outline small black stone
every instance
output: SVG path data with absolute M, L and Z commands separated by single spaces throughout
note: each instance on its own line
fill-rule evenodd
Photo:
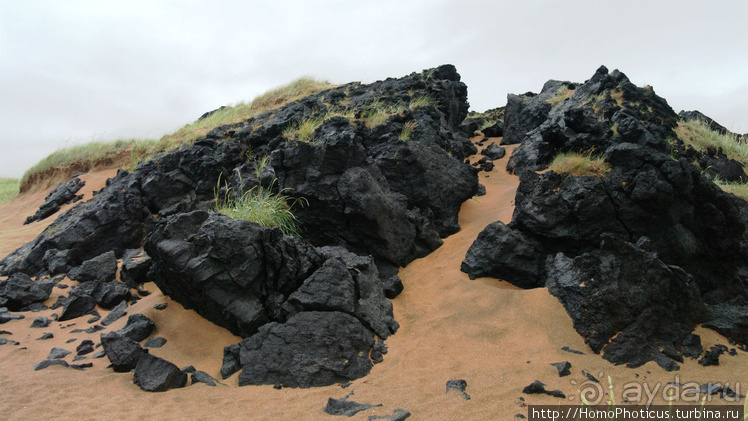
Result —
M 63 358 L 68 355 L 72 353 L 71 352 L 62 348 L 54 347 L 51 351 L 47 359 L 59 359 Z
M 35 340 L 46 340 L 51 339 L 55 336 L 51 333 L 47 332 L 48 333 L 45 333 L 40 337 Z
M 346 398 L 339 399 L 329 398 L 326 406 L 323 411 L 331 415 L 344 415 L 350 417 L 357 413 L 373 407 L 383 406 L 380 404 L 376 405 L 368 404 L 362 404 L 352 401 L 348 401 L 346 396 Z
M 161 337 L 151 337 L 145 342 L 144 347 L 149 348 L 159 348 L 163 346 L 167 341 L 165 338 Z
M 567 376 L 571 374 L 570 369 L 572 366 L 571 362 L 565 361 L 563 362 L 551 363 L 550 365 L 554 366 L 556 367 L 558 371 L 559 377 L 562 377 Z

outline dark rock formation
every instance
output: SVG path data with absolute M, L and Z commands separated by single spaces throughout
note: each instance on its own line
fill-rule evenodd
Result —
M 375 335 L 385 339 L 398 329 L 381 283 L 414 259 L 425 255 L 442 245 L 442 238 L 459 230 L 457 215 L 463 202 L 478 193 L 477 171 L 463 161 L 477 151 L 459 127 L 468 112 L 467 89 L 453 65 L 449 65 L 367 85 L 352 83 L 313 95 L 240 123 L 218 127 L 193 144 L 143 162 L 131 173 L 120 171 L 94 199 L 76 205 L 59 216 L 41 235 L 0 261 L 0 275 L 26 274 L 31 275 L 65 274 L 84 282 L 58 303 L 65 306 L 59 320 L 68 320 L 91 312 L 96 305 L 115 309 L 102 322 L 105 326 L 124 311 L 125 287 L 113 280 L 114 259 L 123 258 L 122 279 L 130 287 L 143 283 L 145 272 L 167 295 L 244 338 L 241 359 L 262 360 L 268 373 L 244 371 L 242 381 L 307 385 L 326 384 L 363 375 L 370 369 L 369 354 Z M 280 232 L 206 212 L 216 197 L 216 185 L 220 179 L 232 188 L 219 190 L 219 197 L 254 186 L 280 191 L 308 205 L 294 209 L 304 239 L 285 237 Z M 284 131 L 310 118 L 324 119 L 307 143 Z M 303 346 L 294 339 L 290 325 L 317 341 L 318 349 Z M 283 352 L 273 362 L 248 354 L 267 347 Z M 257 336 L 270 333 L 287 337 L 289 343 L 264 345 Z M 381 124 L 370 119 L 373 109 L 392 110 Z M 332 336 L 345 347 L 333 349 L 324 341 Z M 288 372 L 288 366 L 304 371 L 319 367 L 315 374 Z M 296 362 L 289 365 L 287 355 L 292 349 L 299 353 Z M 263 157 L 269 157 L 263 171 L 252 171 Z M 408 141 L 399 139 L 405 127 L 413 128 Z M 149 256 L 131 250 L 144 249 Z
M 308 311 L 299 313 L 282 324 L 274 322 L 261 327 L 258 333 L 242 341 L 240 345 L 240 362 L 242 369 L 239 378 L 239 385 L 262 384 L 280 384 L 286 387 L 302 387 L 323 386 L 355 379 L 367 375 L 373 365 L 367 354 L 374 344 L 372 332 L 365 328 L 357 318 L 344 313 L 332 311 L 320 312 Z
M 346 398 L 339 399 L 329 398 L 326 407 L 324 408 L 324 412 L 331 415 L 338 415 L 351 417 L 359 412 L 375 407 L 382 406 L 381 404 L 374 405 L 370 404 L 361 404 L 353 401 L 349 401 L 347 396 Z
M 17 273 L 10 276 L 8 280 L 4 281 L 0 281 L 0 307 L 5 307 L 11 311 L 22 311 L 31 304 L 40 302 L 48 299 L 54 286 L 54 282 L 48 282 L 34 281 L 28 276 L 22 273 Z
M 111 362 L 113 370 L 117 372 L 127 372 L 133 369 L 141 358 L 143 356 L 148 354 L 148 350 L 143 348 L 135 341 L 116 332 L 110 332 L 101 335 L 101 343 L 104 351 Z
M 643 251 L 632 244 L 603 233 L 600 249 L 571 258 L 560 252 L 546 263 L 548 276 L 547 285 L 549 292 L 559 298 L 574 322 L 575 329 L 583 336 L 594 352 L 598 353 L 605 347 L 604 357 L 616 363 L 626 362 L 630 367 L 636 367 L 654 359 L 665 348 L 680 350 L 683 342 L 704 316 L 704 306 L 692 277 L 677 267 L 669 267 L 660 260 L 655 253 Z
M 575 326 L 595 352 L 603 352 L 610 361 L 637 366 L 653 359 L 668 369 L 676 369 L 682 354 L 692 356 L 698 347 L 691 332 L 695 324 L 710 320 L 703 303 L 716 306 L 710 316 L 728 324 L 729 317 L 719 317 L 719 307 L 735 297 L 748 297 L 746 230 L 748 211 L 746 203 L 720 190 L 684 157 L 676 161 L 669 154 L 678 117 L 650 87 L 636 88 L 623 73 L 600 68 L 585 84 L 549 81 L 539 95 L 511 96 L 506 112 L 505 139 L 521 142 L 510 159 L 508 169 L 520 175 L 513 219 L 508 225 L 497 222 L 487 226 L 469 250 L 461 268 L 472 277 L 491 276 L 527 288 L 547 286 L 563 303 L 575 322 Z M 538 174 L 558 153 L 572 151 L 584 153 L 592 150 L 601 155 L 613 169 L 603 177 L 577 177 L 549 172 Z M 740 337 L 739 329 L 724 329 L 734 341 Z M 737 307 L 727 310 L 735 321 Z
M 75 195 L 86 183 L 79 178 L 77 173 L 68 180 L 61 183 L 49 193 L 44 202 L 33 216 L 29 216 L 23 225 L 42 220 L 58 212 L 61 206 L 68 203 L 75 202 L 82 199 L 83 195 Z
M 395 298 L 404 290 L 404 286 L 401 279 L 397 275 L 393 275 L 388 278 L 384 283 L 384 294 L 386 298 L 391 299 Z
M 141 249 L 132 249 L 126 251 L 123 257 L 120 277 L 123 283 L 132 288 L 136 288 L 147 281 L 147 274 L 151 264 L 151 258 Z
M 0 307 L 0 324 L 3 324 L 8 322 L 11 320 L 25 319 L 25 316 L 21 314 L 14 314 L 8 311 L 9 310 L 5 307 Z
M 181 371 L 177 366 L 170 362 L 155 356 L 148 354 L 144 354 L 138 361 L 135 367 L 133 382 L 146 391 L 155 392 L 162 392 L 171 389 L 184 387 L 187 383 L 188 378 L 187 374 Z
M 48 359 L 59 359 L 63 358 L 68 355 L 72 353 L 71 352 L 62 348 L 56 347 L 51 350 L 51 351 L 47 358 Z
M 710 328 L 731 339 L 738 344 L 748 345 L 748 300 L 739 297 L 723 303 L 707 305 L 707 322 L 704 326 Z
M 112 281 L 115 279 L 117 268 L 117 259 L 114 251 L 109 251 L 84 262 L 78 267 L 72 270 L 68 274 L 70 279 L 81 282 L 97 282 L 102 283 Z

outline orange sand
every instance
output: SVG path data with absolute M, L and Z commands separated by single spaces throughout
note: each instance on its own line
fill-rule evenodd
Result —
M 390 415 L 397 407 L 410 411 L 414 420 L 511 419 L 516 414 L 528 415 L 524 404 L 550 404 L 578 402 L 578 389 L 588 386 L 582 372 L 584 368 L 602 380 L 607 391 L 607 375 L 612 378 L 618 403 L 624 388 L 634 391 L 632 382 L 646 381 L 649 388 L 662 387 L 668 382 L 729 383 L 738 393 L 748 393 L 748 354 L 738 351 L 738 356 L 722 355 L 720 366 L 705 368 L 690 360 L 681 365 L 681 371 L 668 373 L 652 363 L 636 369 L 614 366 L 591 352 L 572 326 L 572 322 L 559 302 L 544 289 L 520 290 L 509 284 L 487 278 L 471 280 L 458 269 L 470 245 L 485 226 L 498 219 L 510 222 L 518 179 L 504 172 L 507 157 L 497 162 L 495 171 L 480 174 L 481 183 L 486 185 L 487 195 L 466 201 L 460 213 L 461 231 L 445 240 L 444 246 L 400 271 L 406 290 L 393 301 L 395 316 L 402 328 L 386 342 L 389 350 L 383 363 L 375 365 L 370 375 L 352 382 L 345 390 L 338 385 L 320 388 L 275 390 L 272 386 L 237 387 L 237 374 L 224 381 L 225 386 L 211 387 L 200 384 L 161 393 L 145 393 L 132 383 L 132 374 L 110 371 L 107 358 L 81 361 L 95 364 L 82 372 L 57 366 L 34 372 L 31 366 L 45 358 L 54 345 L 73 351 L 83 338 L 98 341 L 99 334 L 69 333 L 74 328 L 87 328 L 86 317 L 65 323 L 53 322 L 47 329 L 29 329 L 34 316 L 49 316 L 53 311 L 26 314 L 26 319 L 10 321 L 0 327 L 14 334 L 2 336 L 21 342 L 21 346 L 0 345 L 0 419 L 264 419 L 337 419 L 322 412 L 329 397 L 341 398 L 352 392 L 352 401 L 384 405 L 358 413 L 352 420 L 366 420 L 371 415 Z M 157 323 L 153 336 L 164 336 L 168 341 L 165 347 L 150 351 L 181 366 L 193 365 L 219 379 L 223 347 L 240 340 L 161 294 L 153 284 L 147 285 L 153 293 L 128 309 L 129 314 L 141 312 Z M 21 197 L 0 207 L 0 254 L 6 254 L 36 236 L 49 222 L 21 226 L 25 217 L 33 213 L 46 195 L 40 193 Z M 566 401 L 545 396 L 521 394 L 522 388 L 535 380 L 542 380 L 551 389 L 561 389 L 568 397 Z M 445 383 L 452 379 L 466 379 L 470 401 L 453 392 L 445 395 Z M 709 329 L 697 329 L 705 348 L 717 343 L 728 344 L 727 340 Z M 101 187 L 111 172 L 86 175 L 86 191 Z M 552 362 L 571 361 L 573 374 L 560 379 Z M 564 345 L 587 353 L 577 356 L 560 350 Z M 45 332 L 53 332 L 54 339 L 35 341 Z M 56 289 L 47 304 L 51 305 L 64 290 Z M 168 302 L 167 310 L 156 311 L 153 305 Z M 126 317 L 109 327 L 115 330 L 125 325 Z M 64 359 L 72 363 L 73 353 Z M 74 337 L 76 342 L 64 343 Z

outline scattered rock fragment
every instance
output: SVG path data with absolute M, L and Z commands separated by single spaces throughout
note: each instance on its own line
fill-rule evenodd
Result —
M 51 323 L 53 321 L 45 317 L 40 316 L 35 318 L 30 327 L 33 328 L 45 328 L 49 326 Z
M 62 182 L 47 195 L 44 202 L 39 208 L 34 215 L 30 216 L 25 220 L 24 225 L 29 224 L 33 222 L 40 221 L 58 212 L 62 205 L 78 201 L 82 199 L 83 195 L 76 194 L 86 183 L 78 177 L 82 174 L 76 174 L 69 179 Z
M 94 342 L 90 340 L 83 340 L 80 345 L 76 348 L 76 353 L 78 356 L 82 356 L 93 352 L 94 350 Z
M 42 361 L 38 363 L 33 366 L 34 371 L 38 371 L 49 367 L 55 365 L 59 365 L 65 367 L 69 367 L 69 365 L 66 361 L 58 359 L 48 359 Z
M 199 383 L 203 383 L 209 386 L 216 386 L 219 382 L 214 378 L 208 374 L 202 371 L 194 371 L 190 376 L 191 380 L 191 384 Z
M 719 359 L 721 355 L 728 351 L 728 348 L 724 345 L 714 345 L 710 350 L 706 352 L 702 358 L 698 361 L 700 365 L 705 366 L 714 366 L 719 365 Z
M 113 308 L 107 316 L 102 320 L 101 324 L 104 326 L 108 326 L 118 320 L 122 317 L 127 314 L 125 310 L 127 307 L 127 303 L 123 301 Z
M 485 148 L 481 153 L 483 155 L 492 160 L 497 160 L 502 158 L 505 156 L 506 152 L 505 148 L 492 143 L 492 144 Z
M 71 352 L 62 348 L 56 347 L 54 347 L 51 351 L 47 358 L 48 359 L 59 359 L 63 358 L 68 355 L 72 353 Z
M 167 340 L 165 338 L 161 337 L 151 337 L 145 342 L 144 347 L 147 348 L 159 348 L 166 344 Z
M 73 280 L 78 281 L 82 283 L 87 282 L 93 282 L 106 283 L 114 280 L 116 276 L 117 266 L 117 260 L 114 251 L 109 251 L 84 262 L 79 266 L 68 273 L 68 277 Z
M 48 333 L 45 333 L 40 337 L 35 340 L 46 340 L 51 339 L 55 336 L 51 333 L 47 332 Z
M 363 404 L 348 400 L 348 396 L 344 398 L 340 399 L 329 398 L 326 406 L 324 412 L 331 415 L 341 415 L 351 417 L 359 412 L 369 409 L 369 408 L 383 406 L 380 404 L 375 405 L 369 404 Z
M 537 380 L 532 383 L 523 389 L 523 393 L 528 394 L 545 394 L 553 397 L 565 399 L 566 397 L 564 393 L 559 390 L 555 390 L 549 391 L 544 387 L 547 385 Z
M 558 371 L 559 377 L 563 377 L 567 376 L 571 374 L 570 369 L 572 366 L 571 362 L 565 361 L 563 362 L 551 363 L 550 365 L 556 367 Z
M 448 393 L 452 390 L 454 390 L 461 394 L 461 395 L 466 401 L 471 399 L 470 395 L 466 393 L 467 381 L 462 379 L 456 380 L 450 380 L 446 382 L 446 393 Z

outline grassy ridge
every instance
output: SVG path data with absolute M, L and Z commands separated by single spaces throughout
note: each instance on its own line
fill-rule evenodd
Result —
M 8 178 L 0 178 L 0 204 L 9 202 L 10 201 L 17 196 L 19 192 L 20 180 L 16 179 Z
M 305 78 L 294 80 L 289 84 L 262 94 L 250 102 L 222 108 L 157 140 L 146 139 L 140 140 L 119 140 L 112 142 L 95 142 L 63 149 L 54 152 L 26 171 L 20 182 L 20 191 L 25 192 L 36 186 L 45 187 L 68 178 L 74 173 L 114 167 L 134 167 L 136 163 L 145 158 L 162 152 L 172 150 L 201 138 L 214 128 L 222 125 L 238 123 L 263 112 L 277 108 L 291 102 L 333 87 L 329 82 Z

